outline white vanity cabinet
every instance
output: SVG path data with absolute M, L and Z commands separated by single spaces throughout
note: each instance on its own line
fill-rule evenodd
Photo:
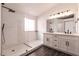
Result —
M 59 45 L 58 47 L 58 40 L 57 35 L 52 35 L 52 48 L 58 49 Z
M 79 38 L 78 36 L 76 43 L 76 50 L 75 55 L 76 53 L 79 57 Z
M 74 35 L 71 39 L 68 39 L 69 42 L 68 51 L 69 52 L 76 55 L 79 55 L 79 37 L 75 37 L 77 36 L 74 37 Z
M 45 33 L 44 36 L 44 45 L 57 49 L 62 51 L 70 53 L 74 55 L 79 55 L 79 36 L 70 35 L 56 34 L 51 34 Z
M 72 36 L 64 35 L 66 36 L 62 35 L 58 35 L 59 41 L 59 49 L 63 51 L 64 51 L 77 55 L 77 51 L 78 53 L 77 49 L 79 41 L 78 37 L 74 36 Z
M 67 44 L 68 40 L 67 42 L 67 37 L 62 35 L 58 35 L 59 45 L 59 49 L 63 51 L 67 51 Z
M 48 46 L 52 48 L 58 48 L 58 38 L 57 40 L 56 35 L 46 34 L 44 34 L 44 45 Z
M 48 34 L 50 35 L 44 34 L 44 45 L 51 47 L 52 47 L 52 35 Z

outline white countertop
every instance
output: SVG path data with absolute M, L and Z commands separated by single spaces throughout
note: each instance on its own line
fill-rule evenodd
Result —
M 57 35 L 55 34 L 59 35 L 63 35 L 74 36 L 79 36 L 79 33 L 68 34 L 62 33 L 54 32 L 56 33 L 47 32 L 43 34 L 53 34 Z

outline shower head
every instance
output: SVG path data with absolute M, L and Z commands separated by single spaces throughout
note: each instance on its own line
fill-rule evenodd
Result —
M 0 3 L 3 5 L 5 5 L 5 3 Z
M 14 14 L 15 10 L 9 9 L 9 12 L 13 12 Z
M 8 11 L 14 13 L 16 11 L 12 9 L 5 6 L 5 3 L 2 3 L 2 7 L 6 9 L 8 9 Z

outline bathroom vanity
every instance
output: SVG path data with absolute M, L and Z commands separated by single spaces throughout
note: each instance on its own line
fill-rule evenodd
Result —
M 54 33 L 46 32 L 48 33 L 44 33 L 44 45 L 52 48 L 55 49 L 68 53 L 74 55 L 79 55 L 79 34 L 70 34 L 58 33 Z
M 44 37 L 44 41 L 43 41 L 45 46 L 47 46 L 57 50 L 62 51 L 68 53 L 72 55 L 79 55 L 79 36 L 78 32 L 79 34 L 78 29 L 78 25 L 77 25 L 79 20 L 77 19 L 76 21 L 76 19 L 73 14 L 71 18 L 71 16 L 67 17 L 66 16 L 63 18 L 57 18 L 53 19 L 55 18 L 51 19 L 48 19 L 47 22 L 47 28 L 46 26 L 47 30 L 45 34 L 44 32 L 44 36 L 42 37 Z

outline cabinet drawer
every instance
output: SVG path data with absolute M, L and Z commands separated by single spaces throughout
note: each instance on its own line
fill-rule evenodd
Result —
M 67 39 L 67 36 L 63 35 L 60 35 L 56 37 L 59 39 Z
M 79 39 L 79 37 L 73 36 L 67 36 L 67 39 L 72 39 L 76 40 Z
M 58 48 L 58 44 L 55 44 L 54 42 L 53 47 L 54 48 Z
M 47 36 L 47 34 L 44 38 L 44 45 L 51 47 L 52 47 L 52 40 L 51 36 Z
M 53 40 L 52 43 L 52 47 L 54 48 L 58 48 L 58 40 Z
M 52 40 L 53 45 L 54 44 L 58 44 L 58 40 Z
M 58 40 L 56 39 L 54 39 L 53 42 L 58 42 Z
M 52 35 L 49 34 L 45 34 L 44 37 L 52 38 Z

